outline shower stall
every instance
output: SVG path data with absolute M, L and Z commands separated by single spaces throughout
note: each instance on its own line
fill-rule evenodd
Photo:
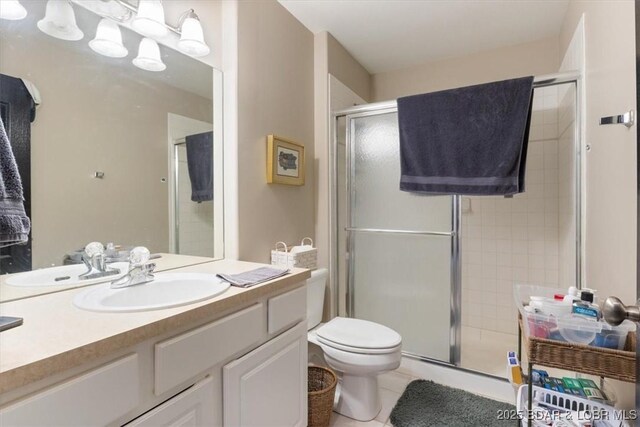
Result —
M 339 315 L 375 321 L 393 328 L 402 335 L 404 356 L 458 367 L 504 377 L 504 351 L 517 349 L 517 312 L 512 295 L 513 284 L 534 284 L 558 288 L 581 285 L 581 195 L 580 81 L 577 72 L 538 77 L 534 81 L 533 111 L 527 158 L 526 192 L 510 198 L 493 197 L 433 196 L 400 191 L 399 136 L 396 101 L 359 106 L 333 113 L 331 225 L 332 233 L 331 269 L 335 309 Z

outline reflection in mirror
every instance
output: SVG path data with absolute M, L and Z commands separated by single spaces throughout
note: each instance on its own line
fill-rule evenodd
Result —
M 75 2 L 70 4 L 83 39 L 76 41 L 62 40 L 46 23 L 46 1 L 21 2 L 28 13 L 23 20 L 0 20 L 0 99 L 1 113 L 23 182 L 26 210 L 33 223 L 29 243 L 0 248 L 0 274 L 16 273 L 56 266 L 72 266 L 71 270 L 84 268 L 82 256 L 85 245 L 95 241 L 104 243 L 108 262 L 126 262 L 130 248 L 143 245 L 153 253 L 166 253 L 157 261 L 161 270 L 220 257 L 222 233 L 214 224 L 221 224 L 221 201 L 214 197 L 213 164 L 220 142 L 213 139 L 213 98 L 222 94 L 214 86 L 214 69 L 198 60 L 141 36 L 127 27 L 105 19 Z M 6 276 L 2 276 L 0 301 L 60 289 L 60 282 L 44 285 L 37 281 L 49 276 L 41 274 L 38 279 L 18 280 L 29 293 L 8 290 Z M 67 286 L 88 285 L 70 280 Z M 178 259 L 167 253 L 192 256 Z M 70 274 L 54 275 L 59 279 Z

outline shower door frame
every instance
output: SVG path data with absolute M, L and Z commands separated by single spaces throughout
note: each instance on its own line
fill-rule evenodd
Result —
M 170 160 L 172 163 L 172 177 L 171 190 L 173 194 L 173 203 L 171 204 L 170 215 L 170 221 L 173 221 L 173 226 L 170 230 L 171 253 L 179 254 L 180 244 L 180 224 L 179 201 L 179 173 L 180 169 L 179 164 L 179 156 L 178 151 L 181 146 L 186 146 L 186 138 L 182 137 L 173 141 L 171 149 L 172 158 Z
M 330 217 L 329 221 L 331 253 L 329 263 L 332 292 L 332 308 L 337 316 L 340 308 L 340 296 L 338 266 L 338 165 L 337 147 L 338 143 L 338 120 L 344 117 L 346 134 L 345 144 L 347 169 L 345 175 L 347 188 L 346 239 L 346 312 L 349 317 L 354 317 L 354 295 L 353 260 L 354 240 L 351 233 L 360 232 L 417 235 L 447 236 L 451 238 L 450 328 L 449 355 L 449 362 L 403 351 L 403 356 L 427 362 L 453 367 L 461 370 L 470 371 L 460 366 L 461 344 L 461 302 L 462 284 L 460 242 L 461 216 L 461 195 L 452 195 L 452 212 L 451 231 L 445 232 L 410 230 L 358 229 L 351 226 L 352 217 L 354 160 L 351 151 L 352 120 L 355 119 L 397 112 L 397 101 L 386 101 L 357 106 L 331 113 L 330 138 L 329 150 L 330 160 L 329 186 L 331 190 L 329 200 Z M 552 74 L 534 77 L 533 89 L 564 84 L 573 84 L 575 89 L 574 149 L 575 173 L 574 179 L 575 207 L 576 287 L 581 288 L 583 275 L 583 199 L 582 195 L 583 165 L 583 139 L 582 76 L 577 70 L 568 72 Z M 494 375 L 478 371 L 472 371 L 486 376 L 495 377 Z

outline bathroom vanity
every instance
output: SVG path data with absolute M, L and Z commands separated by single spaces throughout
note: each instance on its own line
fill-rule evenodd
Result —
M 80 310 L 72 305 L 73 298 L 81 289 L 71 290 L 0 304 L 0 315 L 24 317 L 24 326 L 0 333 L 0 425 L 27 425 L 204 425 L 227 426 L 259 425 L 304 426 L 307 421 L 307 337 L 305 280 L 311 276 L 307 270 L 293 269 L 290 275 L 246 289 L 233 287 L 217 297 L 197 303 L 169 309 L 129 313 L 98 313 Z M 259 264 L 224 260 L 177 269 L 173 272 L 206 273 L 236 273 L 256 268 Z

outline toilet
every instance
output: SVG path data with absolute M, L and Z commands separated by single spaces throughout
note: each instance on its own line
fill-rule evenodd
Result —
M 401 360 L 401 336 L 391 328 L 369 321 L 350 318 L 337 317 L 324 324 L 321 323 L 326 285 L 328 274 L 327 269 L 319 269 L 312 272 L 307 284 L 308 339 L 312 346 L 317 346 L 323 353 L 319 356 L 310 348 L 310 360 L 317 363 L 321 356 L 329 367 L 341 374 L 341 389 L 335 411 L 350 418 L 361 421 L 373 420 L 382 408 L 378 390 L 377 378 L 379 374 L 398 368 Z

